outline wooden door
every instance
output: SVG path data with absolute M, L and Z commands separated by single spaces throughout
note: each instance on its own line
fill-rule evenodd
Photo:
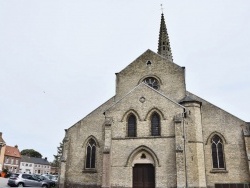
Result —
M 153 165 L 151 164 L 135 164 L 133 168 L 133 188 L 155 188 L 155 169 Z

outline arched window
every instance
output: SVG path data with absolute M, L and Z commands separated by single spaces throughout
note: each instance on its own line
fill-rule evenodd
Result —
M 157 90 L 159 90 L 160 86 L 159 87 L 159 82 L 156 78 L 152 77 L 148 77 L 143 80 L 144 82 L 145 83 L 151 87 Z
M 135 115 L 131 114 L 130 116 L 129 114 L 128 123 L 128 137 L 136 137 L 136 119 Z
M 86 163 L 85 167 L 88 169 L 93 169 L 95 168 L 96 152 L 96 141 L 95 143 L 94 139 L 91 138 L 87 144 L 86 149 Z
M 214 135 L 212 138 L 211 142 L 212 144 L 212 156 L 213 164 L 213 168 L 225 168 L 224 157 L 223 148 L 223 144 L 222 140 L 218 135 Z
M 160 118 L 159 116 L 156 112 L 152 115 L 151 120 L 151 135 L 154 136 L 160 136 Z

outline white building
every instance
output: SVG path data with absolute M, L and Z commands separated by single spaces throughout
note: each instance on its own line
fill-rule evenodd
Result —
M 26 156 L 22 156 L 21 158 L 20 169 L 19 171 L 22 173 L 35 174 L 49 174 L 50 172 L 51 167 L 49 161 L 48 163 L 47 158 L 38 158 Z

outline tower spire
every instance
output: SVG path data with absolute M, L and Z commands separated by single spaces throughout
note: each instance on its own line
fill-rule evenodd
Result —
M 158 51 L 157 53 L 167 58 L 168 60 L 173 62 L 172 54 L 170 44 L 168 35 L 166 26 L 163 11 L 161 15 L 161 20 L 159 36 L 158 43 Z M 162 7 L 161 9 L 163 9 Z

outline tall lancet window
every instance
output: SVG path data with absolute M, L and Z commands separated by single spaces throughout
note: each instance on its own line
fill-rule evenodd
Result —
M 86 166 L 85 164 L 86 169 L 93 169 L 95 168 L 96 154 L 96 141 L 95 143 L 94 139 L 91 138 L 87 144 L 86 153 Z
M 211 142 L 212 144 L 212 156 L 213 164 L 213 168 L 225 168 L 224 157 L 223 148 L 223 144 L 222 140 L 218 135 L 214 135 L 212 138 Z
M 128 123 L 128 137 L 136 137 L 136 119 L 135 115 L 131 114 L 130 116 L 129 114 Z
M 151 135 L 154 136 L 160 136 L 160 116 L 155 112 L 151 117 Z

